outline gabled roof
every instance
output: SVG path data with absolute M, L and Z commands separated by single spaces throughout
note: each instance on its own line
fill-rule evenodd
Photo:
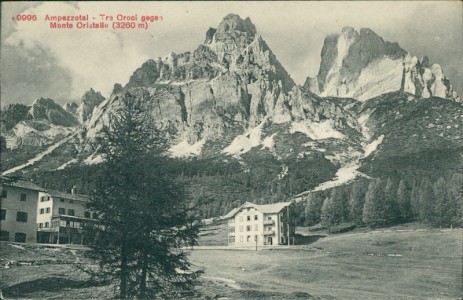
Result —
M 244 203 L 244 204 L 237 208 L 235 208 L 228 213 L 224 216 L 223 215 L 222 219 L 228 219 L 235 216 L 242 208 L 251 207 L 255 208 L 257 210 L 265 214 L 273 213 L 277 213 L 279 212 L 284 208 L 292 204 L 294 202 L 281 202 L 272 204 L 268 204 L 260 205 L 249 202 Z
M 72 194 L 59 191 L 55 190 L 48 190 L 44 192 L 55 198 L 60 198 L 78 201 L 82 201 L 86 202 L 89 201 L 89 196 L 77 194 Z
M 14 187 L 31 190 L 38 191 L 45 191 L 45 189 L 31 182 L 24 180 L 8 177 L 6 177 L 2 176 L 1 179 L 2 185 Z

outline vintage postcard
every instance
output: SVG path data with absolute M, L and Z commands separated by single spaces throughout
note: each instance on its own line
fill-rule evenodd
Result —
M 150 1 L 86 1 L 26 2 L 15 1 L 1 3 L 1 233 L 0 237 L 1 299 L 160 299 L 462 299 L 463 197 L 463 4 L 459 1 Z

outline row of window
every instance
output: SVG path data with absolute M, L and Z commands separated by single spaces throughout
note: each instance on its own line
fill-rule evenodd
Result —
M 50 196 L 43 196 L 40 198 L 40 202 L 44 202 L 52 200 Z M 21 193 L 20 197 L 20 201 L 26 201 L 27 199 L 27 194 L 23 193 Z M 2 190 L 1 197 L 2 198 L 7 198 L 8 196 L 8 191 L 6 190 Z M 60 201 L 61 202 L 65 202 L 65 199 L 61 198 Z M 69 203 L 73 203 L 73 200 L 69 200 Z
M 45 208 L 47 209 L 43 208 L 40 209 L 40 214 L 49 213 L 50 213 L 50 207 Z
M 27 222 L 28 213 L 24 212 L 17 212 L 17 221 L 20 222 Z M 1 208 L 0 213 L 0 220 L 5 220 L 6 218 L 6 210 Z M 48 208 L 41 208 L 40 210 L 40 214 L 47 214 L 51 211 L 50 207 L 46 207 Z M 68 211 L 67 215 L 74 216 L 75 214 L 75 210 L 73 209 L 68 209 Z M 86 211 L 85 213 L 84 211 L 84 217 L 87 218 L 91 218 L 92 216 L 90 212 Z M 66 214 L 66 212 L 65 208 L 59 208 L 59 214 Z M 95 220 L 99 216 L 95 213 L 93 213 L 93 217 Z
M 23 193 L 21 193 L 20 196 L 20 201 L 26 201 L 27 197 L 27 194 Z M 8 194 L 7 190 L 2 190 L 1 197 L 2 198 L 7 198 Z
M 244 216 L 239 216 L 239 222 L 243 222 L 244 218 Z M 246 221 L 251 221 L 251 216 L 249 215 L 247 216 L 246 217 Z M 254 220 L 259 220 L 258 215 L 254 215 Z M 269 216 L 267 218 L 268 221 L 271 221 L 273 217 Z M 233 218 L 229 220 L 232 221 L 229 223 L 234 223 L 234 219 Z M 280 220 L 282 220 L 282 216 L 280 216 Z M 264 219 L 265 221 L 265 218 Z
M 50 226 L 49 222 L 46 222 L 42 223 L 38 223 L 38 227 L 41 228 L 49 228 L 49 224 Z
M 259 240 L 259 236 L 257 235 L 256 234 L 253 238 L 251 235 L 247 235 L 249 236 L 246 236 L 246 242 L 258 242 Z M 234 243 L 235 242 L 235 238 L 236 237 L 232 236 L 228 238 L 230 243 Z M 244 236 L 240 236 L 239 238 L 241 243 L 245 242 L 244 241 Z
M 25 243 L 26 241 L 26 235 L 25 233 L 17 232 L 16 234 L 15 232 L 15 237 L 14 241 L 16 242 Z M 7 231 L 0 231 L 0 241 L 9 241 L 9 232 Z
M 244 216 L 240 216 L 239 218 L 239 222 L 243 222 Z M 251 217 L 249 214 L 247 217 L 246 215 L 246 220 L 249 221 L 251 221 Z M 254 215 L 254 220 L 258 220 L 258 215 Z
M 16 215 L 16 221 L 21 222 L 27 222 L 28 217 L 28 213 L 19 211 Z M 0 220 L 5 220 L 6 218 L 6 211 L 5 209 L 1 209 L 0 212 Z

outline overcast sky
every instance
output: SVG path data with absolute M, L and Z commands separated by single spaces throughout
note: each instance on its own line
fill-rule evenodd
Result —
M 38 97 L 49 97 L 62 104 L 69 101 L 78 101 L 83 93 L 91 87 L 108 97 L 115 82 L 125 85 L 133 71 L 148 59 L 163 56 L 171 52 L 179 53 L 194 50 L 203 41 L 208 27 L 216 27 L 227 13 L 238 13 L 242 18 L 249 17 L 282 64 L 298 84 L 303 84 L 306 77 L 315 75 L 318 71 L 324 37 L 328 34 L 338 32 L 347 24 L 358 30 L 366 26 L 388 41 L 397 41 L 402 48 L 419 58 L 427 54 L 431 61 L 441 65 L 446 75 L 462 96 L 463 71 L 462 52 L 463 44 L 462 33 L 463 25 L 461 1 L 437 2 L 426 1 L 398 2 L 327 2 L 323 1 L 297 2 L 113 2 L 6 2 L 2 2 L 1 45 L 1 97 L 2 105 L 19 102 L 29 104 Z M 138 29 L 114 32 L 110 29 L 103 30 L 51 29 L 44 19 L 47 14 L 58 15 L 90 14 L 90 18 L 100 14 L 113 15 L 121 14 L 156 15 L 162 16 L 164 21 L 150 25 L 148 30 Z M 18 14 L 34 14 L 38 16 L 38 22 L 18 22 L 11 19 Z

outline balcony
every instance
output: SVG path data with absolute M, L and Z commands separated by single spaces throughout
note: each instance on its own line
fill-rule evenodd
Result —
M 274 235 L 275 233 L 275 231 L 273 230 L 269 231 L 264 231 L 264 235 Z
M 275 220 L 266 220 L 262 223 L 264 223 L 264 225 L 275 225 Z

